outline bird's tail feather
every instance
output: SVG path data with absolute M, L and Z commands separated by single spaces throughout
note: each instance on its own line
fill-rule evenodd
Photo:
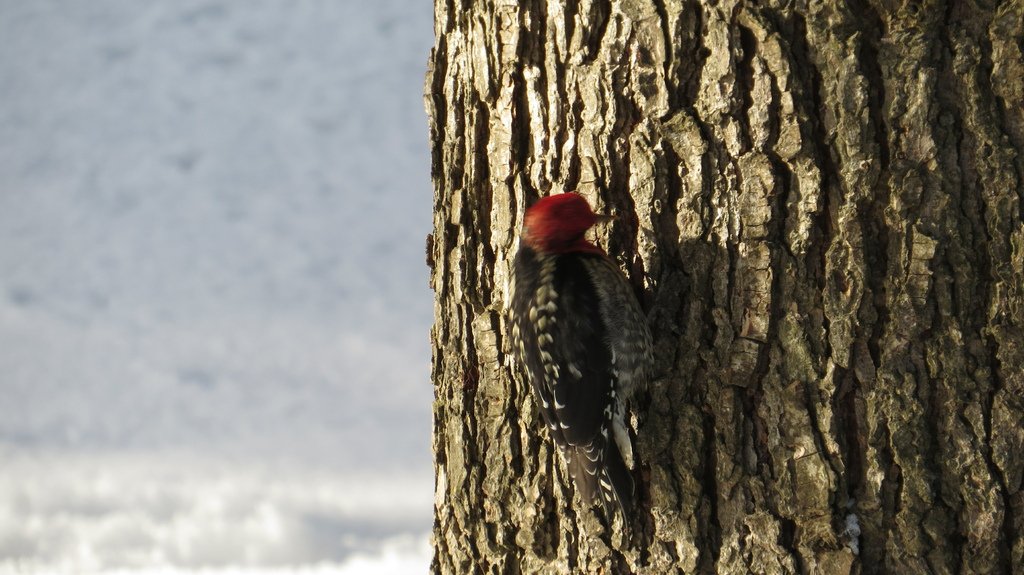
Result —
M 624 525 L 628 527 L 634 508 L 634 483 L 615 442 L 604 442 L 602 446 L 580 447 L 571 447 L 566 451 L 569 470 L 584 501 L 589 505 L 601 504 L 609 524 L 616 513 L 621 514 Z

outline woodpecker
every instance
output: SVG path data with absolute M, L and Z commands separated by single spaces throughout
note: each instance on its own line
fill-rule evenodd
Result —
M 634 466 L 633 448 L 626 421 L 626 402 L 636 386 L 646 381 L 652 358 L 651 336 L 645 317 L 629 283 L 603 250 L 583 236 L 595 223 L 612 218 L 595 214 L 585 199 L 574 191 L 542 198 L 526 211 L 519 249 L 514 264 L 510 311 L 513 341 L 520 365 L 531 386 L 552 440 L 558 445 L 583 500 L 590 505 L 600 503 L 610 526 L 617 511 L 628 528 L 634 505 L 634 486 L 630 471 Z

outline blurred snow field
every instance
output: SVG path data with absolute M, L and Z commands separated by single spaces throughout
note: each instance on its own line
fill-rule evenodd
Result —
M 0 573 L 422 573 L 428 568 L 431 509 L 429 330 L 432 308 L 422 251 L 432 204 L 422 84 L 432 31 L 430 2 L 297 0 L 22 1 L 0 0 L 0 254 Z

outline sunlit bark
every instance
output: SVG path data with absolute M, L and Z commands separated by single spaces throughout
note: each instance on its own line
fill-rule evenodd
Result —
M 1024 22 L 1024 3 L 814 1 L 810 2 L 542 1 L 436 2 L 436 37 L 426 88 L 433 154 L 435 221 L 428 252 L 436 297 L 434 330 L 434 445 L 437 474 L 434 571 L 441 573 L 677 572 L 764 573 L 1024 573 L 1024 203 Z M 648 312 L 657 350 L 656 379 L 636 402 L 641 520 L 634 542 L 605 532 L 595 512 L 583 509 L 558 456 L 551 451 L 525 383 L 514 380 L 504 311 L 510 265 L 525 207 L 540 195 L 578 189 L 599 209 L 620 217 L 595 236 L 633 282 Z

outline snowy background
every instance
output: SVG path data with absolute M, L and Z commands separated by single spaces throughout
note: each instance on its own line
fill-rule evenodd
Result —
M 431 192 L 422 85 L 432 30 L 429 0 L 166 0 L 143 2 L 131 0 L 0 0 L 0 438 L 0 573 L 423 573 L 428 568 L 432 494 L 428 333 L 432 310 L 423 247 L 430 226 Z

